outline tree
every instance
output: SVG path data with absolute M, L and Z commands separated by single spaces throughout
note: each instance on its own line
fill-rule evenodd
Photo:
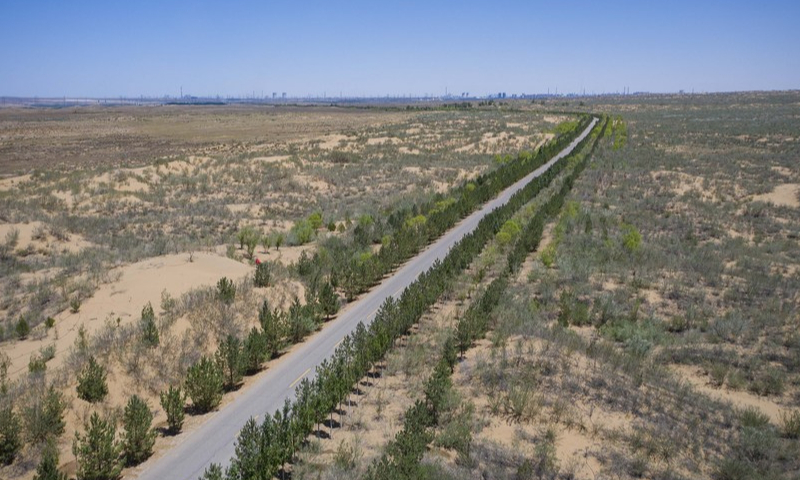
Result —
M 339 299 L 335 292 L 333 287 L 330 282 L 325 282 L 322 286 L 319 293 L 319 303 L 323 312 L 327 319 L 338 312 L 339 308 Z
M 141 315 L 142 341 L 149 347 L 156 347 L 159 343 L 159 332 L 155 320 L 155 314 L 152 306 L 150 302 L 143 308 Z
M 315 212 L 308 216 L 307 220 L 310 227 L 315 231 L 321 228 L 323 224 L 323 218 L 321 212 Z
M 265 335 L 255 327 L 253 327 L 245 340 L 243 348 L 243 353 L 245 369 L 245 373 L 249 374 L 253 374 L 260 370 L 262 363 L 266 360 L 269 353 Z
M 198 362 L 189 368 L 186 380 L 186 390 L 188 395 L 192 400 L 193 407 L 200 413 L 205 413 L 217 407 L 222 399 L 223 391 L 223 374 L 216 363 L 210 358 L 203 356 Z
M 59 455 L 57 447 L 54 441 L 51 439 L 46 444 L 43 451 L 41 460 L 37 467 L 33 480 L 67 480 L 68 476 L 64 473 L 58 470 L 59 459 Z
M 243 373 L 245 366 L 242 351 L 242 343 L 237 336 L 230 334 L 220 343 L 216 356 L 216 361 L 223 374 L 224 380 L 224 387 L 228 390 L 232 390 L 242 379 Z
M 10 405 L 0 408 L 0 465 L 9 465 L 13 462 L 22 446 L 22 442 L 20 434 L 20 421 Z
M 202 476 L 199 480 L 223 480 L 224 477 L 222 467 L 216 463 L 212 463 L 207 467 Z
M 272 244 L 272 235 L 268 234 L 266 234 L 261 237 L 261 244 L 264 249 L 264 253 L 268 253 L 269 249 Z
M 277 309 L 271 310 L 266 299 L 263 303 L 259 312 L 259 319 L 262 329 L 262 333 L 266 348 L 267 358 L 271 358 L 281 346 L 281 341 L 284 335 L 285 325 L 284 315 Z
M 119 478 L 122 468 L 120 461 L 120 445 L 115 439 L 116 430 L 114 423 L 101 418 L 95 411 L 90 418 L 89 423 L 84 426 L 86 432 L 83 436 L 76 432 L 73 444 L 73 452 L 77 461 L 77 480 L 113 480 Z
M 27 439 L 32 443 L 38 443 L 64 434 L 65 424 L 63 417 L 66 405 L 61 392 L 51 385 L 46 391 L 41 390 L 37 391 L 31 397 L 23 409 L 23 417 L 25 421 Z
M 122 450 L 125 461 L 128 466 L 138 465 L 152 455 L 152 449 L 155 442 L 156 434 L 155 430 L 151 428 L 153 416 L 146 402 L 136 395 L 133 395 L 129 400 L 125 408 L 123 418 L 123 423 L 124 431 L 122 437 Z
M 278 233 L 275 238 L 275 242 L 276 250 L 280 251 L 280 248 L 284 242 L 286 236 L 282 233 Z
M 87 401 L 93 403 L 100 401 L 107 395 L 108 391 L 106 380 L 107 374 L 104 367 L 97 363 L 94 356 L 90 356 L 88 364 L 84 368 L 78 377 L 78 382 L 77 391 L 79 398 Z
M 170 386 L 168 390 L 160 393 L 161 404 L 164 409 L 167 416 L 168 429 L 171 434 L 177 434 L 181 430 L 184 419 L 185 396 L 180 387 L 176 387 Z

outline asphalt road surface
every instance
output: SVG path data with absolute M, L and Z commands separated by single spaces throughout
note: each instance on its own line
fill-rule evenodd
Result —
M 160 457 L 151 459 L 138 467 L 138 478 L 144 480 L 196 480 L 212 462 L 227 466 L 235 452 L 235 443 L 238 433 L 250 417 L 262 418 L 265 413 L 272 414 L 276 409 L 281 408 L 287 398 L 293 398 L 295 386 L 305 377 L 314 375 L 315 367 L 332 355 L 336 347 L 345 336 L 355 329 L 359 322 L 369 323 L 384 300 L 389 296 L 396 297 L 437 259 L 444 258 L 453 245 L 477 227 L 481 218 L 496 208 L 506 203 L 512 195 L 549 168 L 555 162 L 569 153 L 590 131 L 597 121 L 595 118 L 580 136 L 549 162 L 514 184 L 474 213 L 461 220 L 458 224 L 363 297 L 347 306 L 335 319 L 325 324 L 323 329 L 307 339 L 261 375 L 257 382 L 248 387 L 232 402 L 212 414 L 200 427 L 177 437 L 177 444 Z

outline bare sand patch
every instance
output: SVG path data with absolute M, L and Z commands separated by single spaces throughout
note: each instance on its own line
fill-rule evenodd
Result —
M 101 329 L 107 320 L 124 324 L 140 318 L 142 309 L 149 301 L 156 309 L 160 304 L 162 291 L 167 291 L 172 297 L 177 297 L 193 289 L 214 284 L 223 276 L 235 280 L 252 272 L 252 267 L 225 257 L 208 253 L 193 253 L 190 258 L 190 254 L 177 254 L 157 257 L 115 269 L 111 277 L 118 276 L 118 280 L 101 286 L 91 298 L 84 300 L 77 313 L 65 311 L 56 315 L 56 326 L 53 333 L 40 340 L 30 339 L 15 342 L 3 348 L 13 361 L 9 374 L 12 379 L 27 371 L 28 358 L 42 347 L 56 343 L 56 357 L 48 363 L 48 369 L 61 367 L 66 355 L 78 336 L 79 329 L 82 325 L 88 336 Z
M 16 176 L 0 179 L 0 191 L 8 191 L 17 188 L 24 183 L 30 182 L 32 177 L 29 173 L 25 175 Z
M 786 206 L 796 208 L 800 207 L 800 201 L 797 196 L 800 192 L 800 184 L 783 184 L 775 187 L 773 191 L 769 193 L 754 196 L 752 201 L 760 201 L 770 203 L 779 206 Z
M 41 253 L 54 252 L 67 252 L 74 253 L 93 245 L 81 236 L 76 234 L 69 234 L 67 239 L 63 240 L 53 237 L 49 229 L 44 223 L 37 221 L 26 223 L 0 224 L 0 242 L 5 242 L 14 231 L 18 232 L 18 237 L 17 242 L 14 248 L 19 251 L 37 252 Z
M 756 408 L 770 417 L 771 421 L 776 425 L 780 424 L 781 418 L 781 414 L 784 409 L 777 403 L 767 398 L 754 395 L 747 392 L 712 387 L 709 383 L 706 376 L 696 367 L 681 365 L 672 365 L 671 369 L 683 379 L 687 381 L 698 391 L 712 398 L 729 402 L 739 408 Z

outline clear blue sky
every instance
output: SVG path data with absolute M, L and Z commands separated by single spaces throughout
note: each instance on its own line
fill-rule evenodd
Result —
M 580 92 L 650 91 L 655 92 L 799 89 L 800 85 L 800 0 L 777 1 L 537 1 L 393 1 L 209 1 L 91 0 L 0 0 L 0 96 L 177 96 L 180 91 L 194 95 L 256 95 L 286 92 L 290 95 L 367 96 L 391 94 L 433 94 L 470 92 L 473 96 L 502 91 L 511 93 Z

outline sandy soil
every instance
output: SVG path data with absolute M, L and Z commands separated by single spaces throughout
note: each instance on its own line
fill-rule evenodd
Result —
M 783 184 L 775 187 L 773 191 L 769 193 L 754 196 L 753 200 L 756 201 L 769 202 L 779 206 L 786 206 L 796 208 L 800 207 L 800 199 L 798 199 L 798 195 L 800 195 L 800 184 Z

